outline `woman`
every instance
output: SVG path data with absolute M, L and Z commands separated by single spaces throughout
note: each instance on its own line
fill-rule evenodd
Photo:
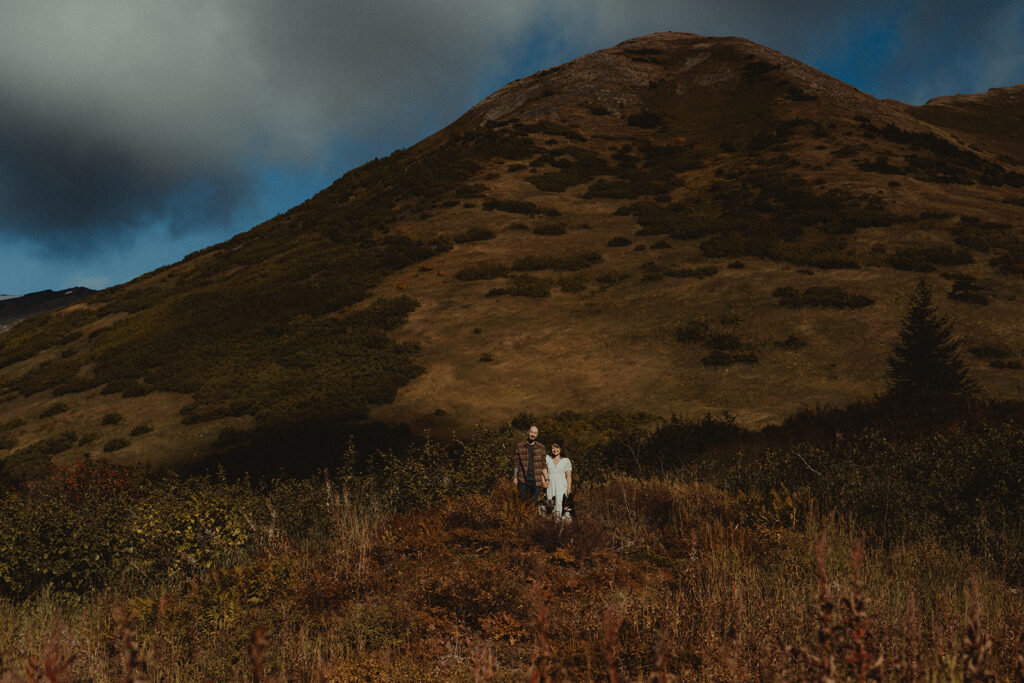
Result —
M 563 517 L 563 504 L 566 496 L 570 496 L 572 492 L 572 470 L 571 461 L 563 455 L 561 444 L 553 441 L 550 445 L 551 455 L 546 457 L 548 476 L 547 498 L 554 501 L 554 510 L 557 517 Z

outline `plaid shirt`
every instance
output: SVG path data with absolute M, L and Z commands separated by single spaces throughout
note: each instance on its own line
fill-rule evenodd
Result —
M 519 442 L 517 446 L 512 458 L 518 481 L 525 482 L 529 468 L 529 454 L 527 442 Z M 533 455 L 534 466 L 535 482 L 538 483 L 546 481 L 546 447 L 540 442 L 535 440 L 534 445 L 534 457 Z

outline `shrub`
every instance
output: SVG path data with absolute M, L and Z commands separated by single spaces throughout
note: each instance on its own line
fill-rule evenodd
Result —
M 564 223 L 542 223 L 534 228 L 534 234 L 544 234 L 544 236 L 557 236 L 557 234 L 565 234 L 566 230 Z
M 643 111 L 629 116 L 626 123 L 630 126 L 646 129 L 658 127 L 663 121 L 663 116 L 659 113 L 648 111 Z
M 508 286 L 503 288 L 494 288 L 487 293 L 487 296 L 495 296 L 504 295 L 521 296 L 535 298 L 541 298 L 549 296 L 551 286 L 550 282 L 528 274 L 518 274 L 511 277 Z
M 967 351 L 978 358 L 985 359 L 999 359 L 1004 358 L 1010 355 L 1010 350 L 1005 347 L 993 344 L 986 344 L 970 348 Z
M 153 428 L 150 424 L 142 423 L 133 428 L 130 432 L 129 435 L 133 437 L 143 435 L 153 431 Z
M 786 339 L 774 342 L 774 345 L 779 348 L 786 350 L 797 350 L 807 346 L 807 342 L 799 337 L 791 334 Z
M 464 281 L 472 281 L 493 279 L 507 276 L 509 269 L 508 267 L 496 262 L 481 262 L 466 267 L 458 271 L 455 275 L 456 279 Z
M 818 307 L 844 309 L 859 308 L 874 304 L 874 300 L 867 296 L 849 293 L 837 286 L 819 286 L 806 288 L 802 293 L 792 287 L 781 287 L 774 290 L 772 294 L 779 299 L 779 304 L 785 307 L 792 308 Z
M 0 461 L 0 482 L 6 488 L 43 476 L 51 471 L 53 467 L 52 458 L 48 455 L 39 452 L 32 448 L 28 447 L 15 452 Z
M 483 207 L 484 211 L 499 211 L 529 215 L 540 215 L 557 216 L 561 214 L 557 209 L 541 207 L 531 202 L 526 201 L 490 199 L 484 202 Z
M 701 279 L 713 276 L 718 273 L 718 268 L 714 266 L 702 266 L 697 268 L 668 268 L 663 272 L 666 276 L 678 278 L 697 278 Z
M 568 293 L 579 293 L 586 289 L 590 279 L 582 273 L 576 273 L 574 274 L 560 276 L 556 281 L 562 291 Z
M 921 247 L 900 249 L 887 259 L 887 263 L 895 269 L 919 272 L 932 272 L 936 270 L 936 265 L 960 265 L 972 263 L 973 257 L 969 249 L 955 249 L 948 245 L 942 245 L 933 247 Z
M 70 409 L 67 404 L 62 402 L 58 402 L 48 407 L 45 411 L 40 414 L 40 418 L 45 418 L 66 412 Z
M 686 323 L 685 325 L 677 327 L 675 333 L 677 341 L 684 343 L 701 342 L 708 338 L 711 334 L 708 324 L 703 321 L 694 320 Z
M 989 366 L 996 369 L 1010 369 L 1017 370 L 1022 369 L 1022 363 L 1018 360 L 1001 360 L 997 359 L 989 362 Z
M 583 270 L 595 264 L 602 262 L 604 258 L 597 252 L 589 251 L 576 254 L 555 257 L 537 256 L 524 256 L 513 262 L 511 269 L 515 271 L 529 271 L 550 270 L 573 271 Z
M 751 364 L 756 363 L 758 359 L 755 354 L 743 352 L 737 353 L 732 353 L 725 351 L 714 350 L 705 357 L 701 359 L 701 363 L 706 366 L 728 366 L 738 364 Z
M 669 249 L 673 248 L 671 244 L 665 240 L 658 240 L 649 247 L 652 249 L 660 250 Z
M 479 198 L 483 197 L 483 193 L 487 190 L 487 186 L 483 184 L 462 184 L 455 187 L 454 192 L 455 197 L 460 198 Z
M 108 382 L 99 393 L 104 394 L 111 394 L 120 393 L 125 397 L 132 397 L 143 396 L 149 392 L 149 388 L 141 381 L 137 379 L 116 379 Z
M 707 348 L 720 351 L 733 351 L 741 348 L 741 341 L 737 336 L 727 333 L 718 333 L 710 335 L 704 339 L 704 343 Z
M 110 440 L 104 444 L 103 449 L 104 452 L 111 452 L 119 450 L 129 446 L 131 442 L 128 438 L 118 437 Z
M 123 416 L 119 413 L 115 412 L 109 412 L 102 417 L 101 424 L 106 425 L 117 425 L 123 420 Z
M 1019 249 L 1021 245 L 1020 239 L 1010 230 L 1010 225 L 1003 223 L 966 223 L 953 229 L 954 240 L 958 245 L 982 252 L 988 252 L 993 249 Z
M 564 224 L 556 223 L 547 223 L 536 226 L 533 231 L 534 235 L 551 236 L 566 235 L 567 230 Z
M 633 243 L 628 238 L 621 236 L 617 236 L 610 239 L 607 244 L 608 247 L 622 247 L 629 246 Z
M 612 285 L 623 281 L 629 278 L 629 273 L 625 271 L 616 271 L 608 271 L 600 275 L 596 279 L 596 281 L 604 285 Z
M 465 230 L 454 235 L 452 239 L 457 243 L 461 244 L 492 239 L 496 236 L 492 230 L 481 227 L 474 227 Z
M 479 362 L 493 362 L 495 359 L 493 355 L 489 353 L 482 353 L 478 359 Z
M 964 278 L 956 280 L 947 296 L 950 299 L 966 303 L 978 305 L 989 305 L 989 299 L 983 292 L 983 288 L 974 281 Z

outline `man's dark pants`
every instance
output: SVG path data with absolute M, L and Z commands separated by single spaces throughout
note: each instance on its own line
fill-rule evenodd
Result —
M 522 502 L 527 503 L 536 504 L 538 500 L 539 487 L 534 483 L 527 483 L 521 481 L 517 483 L 519 497 Z

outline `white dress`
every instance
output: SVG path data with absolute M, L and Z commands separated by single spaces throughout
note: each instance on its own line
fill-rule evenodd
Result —
M 563 497 L 566 493 L 568 489 L 567 478 L 566 473 L 571 472 L 572 468 L 570 459 L 563 456 L 557 464 L 551 456 L 546 456 L 546 461 L 548 473 L 548 478 L 547 499 L 554 499 L 555 507 L 555 514 L 559 516 L 563 515 Z

